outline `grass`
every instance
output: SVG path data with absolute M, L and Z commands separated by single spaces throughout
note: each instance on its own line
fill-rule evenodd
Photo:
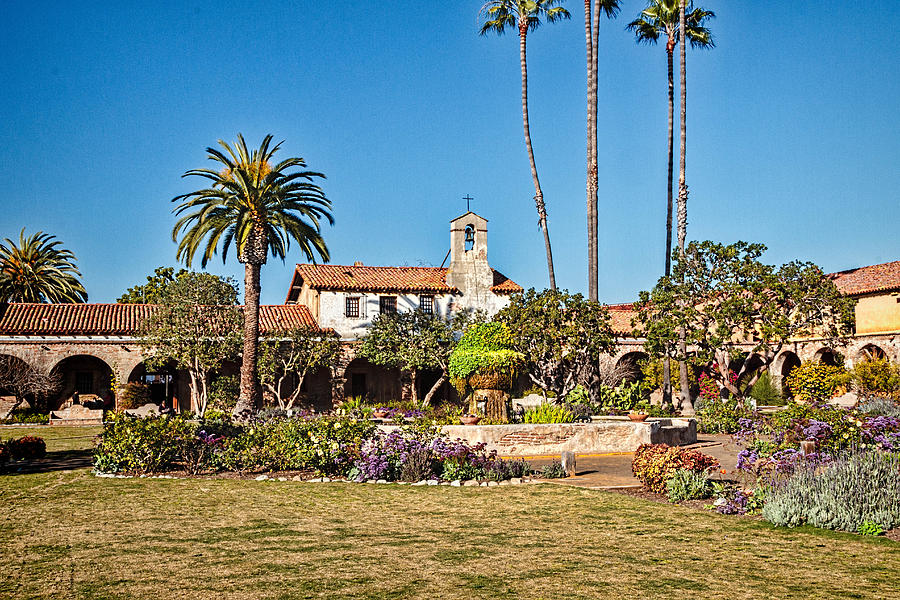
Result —
M 6 508 L 0 520 L 0 598 L 192 598 L 213 594 L 218 598 L 514 598 L 636 597 L 649 598 L 807 598 L 813 590 L 817 598 L 900 598 L 895 576 L 900 568 L 900 545 L 889 541 L 810 529 L 778 530 L 762 522 L 694 511 L 610 493 L 552 485 L 464 488 L 212 480 L 99 479 L 85 469 L 0 477 L 0 498 Z M 61 435 L 47 446 L 71 442 Z

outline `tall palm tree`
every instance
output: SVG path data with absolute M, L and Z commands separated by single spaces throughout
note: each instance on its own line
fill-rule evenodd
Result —
M 75 265 L 75 256 L 70 250 L 59 247 L 62 243 L 53 236 L 40 231 L 26 238 L 24 227 L 20 233 L 18 244 L 8 238 L 0 246 L 0 302 L 55 303 L 82 303 L 87 301 L 87 293 L 79 279 L 81 274 Z
M 650 0 L 649 4 L 634 21 L 628 24 L 627 29 L 634 32 L 638 43 L 655 44 L 662 35 L 666 37 L 668 88 L 668 159 L 666 238 L 665 265 L 665 275 L 671 274 L 674 165 L 674 50 L 680 39 L 680 14 L 681 2 L 677 0 Z M 711 48 L 715 45 L 710 31 L 703 23 L 716 15 L 711 11 L 693 7 L 685 16 L 686 31 L 685 36 L 694 48 Z
M 545 204 L 534 157 L 530 133 L 528 109 L 526 45 L 527 34 L 540 26 L 542 17 L 549 23 L 570 18 L 570 13 L 559 5 L 563 0 L 491 0 L 482 6 L 480 16 L 486 20 L 480 29 L 481 36 L 493 32 L 501 35 L 508 29 L 517 28 L 519 35 L 522 95 L 522 111 L 525 142 L 535 190 L 534 200 L 544 238 L 548 267 L 550 289 L 556 289 L 555 277 Z
M 649 5 L 626 28 L 634 32 L 638 43 L 654 44 L 665 34 L 666 42 L 668 89 L 667 196 L 665 266 L 665 276 L 671 274 L 674 165 L 674 50 L 680 39 L 685 38 L 696 48 L 712 48 L 715 44 L 710 31 L 704 24 L 708 19 L 716 17 L 713 12 L 691 6 L 691 10 L 687 11 L 682 0 L 650 0 Z M 678 213 L 678 250 L 683 253 L 687 220 L 686 214 L 687 188 L 684 184 L 686 84 L 684 59 L 685 45 L 681 44 L 682 61 L 681 66 L 681 144 Z M 689 400 L 687 366 L 683 363 L 679 363 L 679 376 L 681 391 L 681 404 Z M 671 402 L 670 363 L 668 359 L 664 360 L 663 384 L 663 399 L 665 403 Z
M 241 372 L 240 395 L 235 410 L 236 415 L 247 414 L 260 404 L 260 391 L 256 367 L 259 336 L 260 269 L 269 254 L 284 261 L 292 239 L 297 243 L 308 261 L 315 262 L 317 256 L 327 263 L 330 255 L 320 232 L 320 219 L 335 222 L 330 212 L 331 203 L 314 180 L 326 177 L 321 173 L 302 170 L 307 165 L 302 158 L 287 158 L 275 164 L 273 157 L 282 144 L 272 145 L 273 135 L 266 135 L 258 149 L 249 151 L 241 134 L 233 147 L 219 139 L 223 150 L 207 148 L 208 158 L 221 164 L 221 170 L 195 169 L 186 172 L 182 177 L 199 176 L 211 181 L 210 187 L 174 197 L 173 202 L 180 202 L 173 212 L 181 216 L 173 230 L 173 242 L 181 236 L 177 257 L 189 266 L 196 252 L 203 245 L 201 264 L 205 266 L 221 243 L 223 264 L 233 243 L 239 262 L 245 265 L 244 337 Z
M 588 279 L 589 299 L 595 301 L 599 300 L 598 279 L 599 275 L 598 262 L 598 176 L 597 129 L 598 101 L 597 97 L 599 61 L 598 54 L 600 17 L 602 11 L 609 20 L 615 18 L 620 10 L 619 0 L 584 0 L 585 12 L 585 31 L 587 58 L 588 100 L 587 126 L 588 130 L 587 155 L 587 213 L 588 235 Z

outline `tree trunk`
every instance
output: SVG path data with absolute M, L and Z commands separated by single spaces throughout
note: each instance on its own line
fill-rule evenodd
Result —
M 679 4 L 680 34 L 680 74 L 681 78 L 680 85 L 681 92 L 680 113 L 680 155 L 678 209 L 678 243 L 680 256 L 684 257 L 687 222 L 687 207 L 688 193 L 686 181 L 686 49 L 685 0 L 681 0 Z M 682 413 L 689 415 L 695 414 L 690 394 L 690 384 L 688 379 L 686 363 L 682 360 L 679 364 L 680 382 L 681 386 L 680 405 Z M 683 357 L 686 353 L 685 335 L 683 329 L 680 329 L 679 352 Z
M 592 23 L 591 10 L 591 0 L 585 0 L 585 33 L 586 39 L 588 100 L 587 105 L 587 187 L 588 265 L 588 286 L 589 300 L 598 301 L 598 198 L 597 135 L 597 83 L 598 73 L 597 44 L 599 33 L 599 2 L 595 2 L 594 12 L 597 23 Z
M 442 374 L 434 385 L 433 385 L 424 398 L 422 402 L 422 409 L 426 408 L 430 406 L 434 395 L 439 390 L 443 383 L 447 381 L 447 377 L 446 372 L 442 372 Z
M 417 377 L 417 369 L 411 369 L 410 372 L 411 397 L 413 405 L 418 405 Z
M 674 72 L 673 66 L 674 37 L 672 37 L 667 44 L 668 103 L 668 129 L 667 196 L 666 229 L 665 274 L 668 277 L 671 273 L 672 243 L 674 168 Z
M 539 219 L 539 224 L 543 232 L 549 276 L 549 285 L 551 289 L 556 290 L 555 276 L 550 239 L 545 205 L 534 158 L 530 132 L 527 93 L 527 71 L 526 52 L 527 22 L 523 21 L 519 24 L 520 44 L 520 58 L 522 78 L 522 106 L 524 135 L 535 191 L 534 198 Z
M 234 410 L 234 416 L 242 416 L 253 412 L 260 404 L 260 392 L 256 367 L 259 338 L 259 310 L 260 288 L 260 264 L 247 262 L 245 266 L 244 337 L 241 369 L 240 394 Z

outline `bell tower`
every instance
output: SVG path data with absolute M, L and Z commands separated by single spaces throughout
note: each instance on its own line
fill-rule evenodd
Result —
M 458 289 L 464 296 L 476 301 L 483 295 L 488 295 L 493 284 L 493 271 L 487 261 L 487 220 L 471 211 L 470 211 L 450 222 L 450 244 L 451 253 L 449 270 L 447 274 L 447 284 Z

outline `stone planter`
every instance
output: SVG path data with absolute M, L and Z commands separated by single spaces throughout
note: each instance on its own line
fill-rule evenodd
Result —
M 480 416 L 472 415 L 464 415 L 460 417 L 460 423 L 463 425 L 476 425 L 480 422 L 481 418 Z
M 632 412 L 628 414 L 629 419 L 636 422 L 642 422 L 647 419 L 649 415 L 645 413 L 640 413 Z

